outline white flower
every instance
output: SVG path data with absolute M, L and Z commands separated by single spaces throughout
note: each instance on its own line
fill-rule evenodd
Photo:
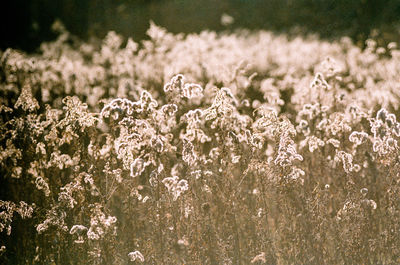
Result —
M 173 200 L 175 201 L 184 191 L 188 190 L 188 184 L 187 180 L 181 179 L 180 181 L 179 178 L 176 176 L 172 176 L 174 177 L 168 177 L 163 179 L 163 181 L 162 181 L 167 188 L 169 192 L 173 194 Z
M 146 164 L 145 166 L 144 160 L 140 158 L 136 158 L 133 162 L 130 167 L 130 176 L 132 177 L 136 177 L 140 176 L 143 172 L 145 168 Z
M 131 262 L 132 260 L 132 262 L 137 260 L 141 262 L 144 262 L 144 257 L 141 252 L 136 250 L 137 251 L 131 252 L 129 253 L 128 256 L 130 260 Z
M 74 225 L 70 230 L 70 232 L 69 232 L 71 235 L 77 233 L 79 235 L 83 233 L 83 232 L 87 230 L 87 228 L 85 226 L 81 225 Z
M 231 16 L 225 13 L 223 13 L 221 17 L 220 21 L 223 26 L 228 26 L 234 23 L 234 18 Z

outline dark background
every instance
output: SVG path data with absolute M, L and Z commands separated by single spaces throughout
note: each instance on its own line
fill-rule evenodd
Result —
M 2 4 L 1 19 L 0 23 L 1 31 L 0 50 L 10 47 L 34 51 L 41 42 L 53 39 L 56 35 L 51 30 L 51 26 L 55 19 L 59 18 L 70 32 L 82 39 L 86 40 L 92 36 L 102 38 L 110 29 L 126 36 L 132 36 L 135 41 L 143 40 L 150 20 L 172 32 L 198 32 L 204 29 L 208 29 L 217 31 L 236 28 L 265 29 L 281 32 L 286 32 L 295 27 L 300 28 L 304 33 L 313 32 L 320 34 L 324 38 L 333 38 L 345 35 L 349 36 L 362 45 L 373 29 L 378 29 L 381 38 L 390 41 L 399 39 L 400 0 L 244 0 L 29 0 L 10 0 Z M 231 15 L 236 21 L 230 26 L 221 26 L 220 19 L 223 12 Z

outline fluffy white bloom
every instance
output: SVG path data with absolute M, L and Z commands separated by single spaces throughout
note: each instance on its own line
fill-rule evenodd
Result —
M 145 260 L 143 254 L 139 251 L 135 250 L 137 251 L 135 251 L 128 253 L 128 256 L 131 262 L 135 261 L 144 262 Z
M 172 176 L 174 177 L 168 177 L 162 180 L 163 183 L 167 188 L 169 192 L 173 194 L 173 199 L 174 201 L 185 191 L 189 188 L 187 180 L 181 179 L 180 181 L 179 178 L 176 176 Z

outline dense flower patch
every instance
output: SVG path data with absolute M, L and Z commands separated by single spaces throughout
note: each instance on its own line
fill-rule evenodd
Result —
M 400 53 L 393 42 L 387 47 L 379 47 L 370 39 L 365 50 L 361 50 L 346 38 L 334 43 L 323 42 L 314 36 L 302 37 L 284 36 L 262 31 L 254 33 L 243 31 L 232 34 L 203 33 L 188 35 L 174 35 L 153 24 L 148 31 L 149 39 L 139 44 L 110 32 L 100 45 L 74 42 L 63 29 L 57 41 L 42 44 L 40 54 L 30 55 L 14 50 L 0 51 L 0 260 L 5 264 L 123 264 L 131 263 L 168 264 L 398 264 L 400 256 L 400 154 L 399 149 L 400 125 L 396 117 L 400 111 Z

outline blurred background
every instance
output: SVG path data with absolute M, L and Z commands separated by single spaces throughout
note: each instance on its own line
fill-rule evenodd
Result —
M 146 37 L 145 33 L 149 26 L 150 20 L 174 33 L 182 32 L 186 33 L 197 32 L 206 29 L 218 31 L 233 30 L 237 28 L 262 29 L 284 32 L 318 33 L 321 37 L 330 39 L 346 35 L 350 37 L 358 44 L 362 46 L 366 38 L 373 37 L 388 41 L 395 41 L 399 40 L 400 16 L 400 0 L 15 0 L 2 3 L 0 50 L 9 47 L 22 49 L 30 52 L 35 51 L 40 43 L 55 38 L 56 34 L 51 31 L 51 25 L 57 19 L 61 20 L 69 31 L 80 38 L 86 40 L 92 37 L 102 38 L 108 31 L 113 30 L 127 37 L 131 36 L 136 42 Z

